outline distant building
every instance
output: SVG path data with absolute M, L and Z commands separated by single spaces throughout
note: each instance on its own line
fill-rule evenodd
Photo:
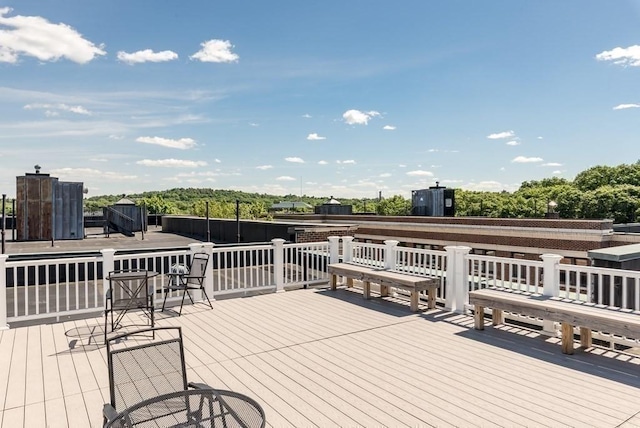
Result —
M 23 176 L 16 177 L 16 221 L 17 239 L 22 241 L 33 240 L 59 240 L 84 239 L 83 199 L 84 187 L 82 182 L 64 182 L 55 177 L 40 172 L 40 166 L 35 165 L 35 173 L 27 173 Z
M 314 209 L 314 214 L 335 215 L 352 215 L 352 205 L 343 205 L 338 201 L 331 196 L 330 199 L 321 205 L 316 206 Z
M 301 201 L 283 201 L 274 204 L 269 208 L 273 211 L 296 210 L 307 210 L 313 207 L 311 205 Z

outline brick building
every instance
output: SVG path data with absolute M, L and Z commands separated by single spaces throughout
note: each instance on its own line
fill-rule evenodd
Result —
M 278 215 L 276 219 L 318 224 L 329 223 L 333 225 L 342 224 L 356 226 L 354 235 L 359 241 L 380 243 L 388 239 L 398 240 L 404 246 L 442 250 L 447 245 L 463 245 L 471 247 L 473 253 L 534 260 L 539 260 L 540 255 L 546 253 L 562 254 L 565 263 L 589 265 L 590 261 L 587 252 L 591 250 L 636 243 L 640 243 L 640 234 L 630 234 L 614 232 L 612 220 L 526 219 L 516 219 L 473 217 L 431 217 L 356 215 L 347 216 L 329 215 Z

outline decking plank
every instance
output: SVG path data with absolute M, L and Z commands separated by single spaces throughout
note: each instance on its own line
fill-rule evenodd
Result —
M 42 361 L 41 336 L 41 326 L 28 327 L 28 335 L 26 369 L 26 378 L 25 405 L 44 402 L 43 366 Z
M 6 397 L 11 386 L 9 382 L 9 375 L 11 364 L 11 359 L 13 352 L 13 348 L 15 336 L 17 329 L 8 330 L 2 331 L 2 335 L 0 338 L 0 402 L 2 405 L 2 410 L 6 409 Z
M 24 428 L 35 427 L 47 427 L 46 420 L 45 403 L 42 401 L 35 403 L 29 404 L 24 407 Z
M 29 328 L 17 329 L 15 334 L 13 347 L 11 357 L 10 369 L 8 375 L 8 383 L 10 387 L 7 392 L 4 407 L 5 410 L 12 409 L 16 407 L 21 407 L 25 405 L 26 381 L 26 363 L 28 338 Z
M 40 338 L 41 340 L 42 364 L 43 370 L 43 387 L 45 400 L 50 400 L 62 398 L 64 396 L 63 392 L 59 366 L 55 346 L 55 342 L 53 336 L 53 329 L 51 325 L 42 325 Z

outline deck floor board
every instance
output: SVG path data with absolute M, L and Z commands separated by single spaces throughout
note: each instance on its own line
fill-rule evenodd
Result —
M 472 316 L 448 313 L 440 309 L 411 313 L 407 299 L 400 297 L 365 300 L 357 290 L 299 290 L 215 301 L 213 310 L 202 304 L 186 305 L 180 318 L 174 311 L 157 312 L 156 326 L 181 326 L 184 334 L 188 379 L 247 394 L 263 404 L 269 427 L 354 426 L 495 426 L 508 427 L 519 426 L 632 427 L 640 425 L 640 357 L 599 348 L 579 349 L 572 356 L 561 354 L 559 340 L 519 327 L 506 325 L 475 331 Z M 0 330 L 0 426 L 94 427 L 102 424 L 102 405 L 109 400 L 106 353 L 103 341 L 104 317 Z M 139 313 L 130 313 L 124 322 L 144 322 Z

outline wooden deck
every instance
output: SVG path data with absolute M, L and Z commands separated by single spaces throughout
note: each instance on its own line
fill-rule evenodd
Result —
M 473 330 L 473 318 L 435 310 L 411 314 L 408 301 L 392 299 L 364 301 L 358 291 L 301 290 L 214 302 L 213 311 L 204 305 L 186 306 L 181 318 L 169 313 L 158 313 L 158 324 L 183 326 L 189 380 L 246 393 L 264 405 L 269 427 L 349 426 L 380 427 L 475 426 L 640 427 L 640 358 L 595 348 L 569 356 L 561 354 L 559 340 L 540 337 L 536 333 L 514 327 L 489 328 L 481 332 Z M 108 378 L 100 317 L 85 320 L 12 329 L 0 332 L 0 426 L 5 427 L 100 427 L 102 404 L 108 401 Z

